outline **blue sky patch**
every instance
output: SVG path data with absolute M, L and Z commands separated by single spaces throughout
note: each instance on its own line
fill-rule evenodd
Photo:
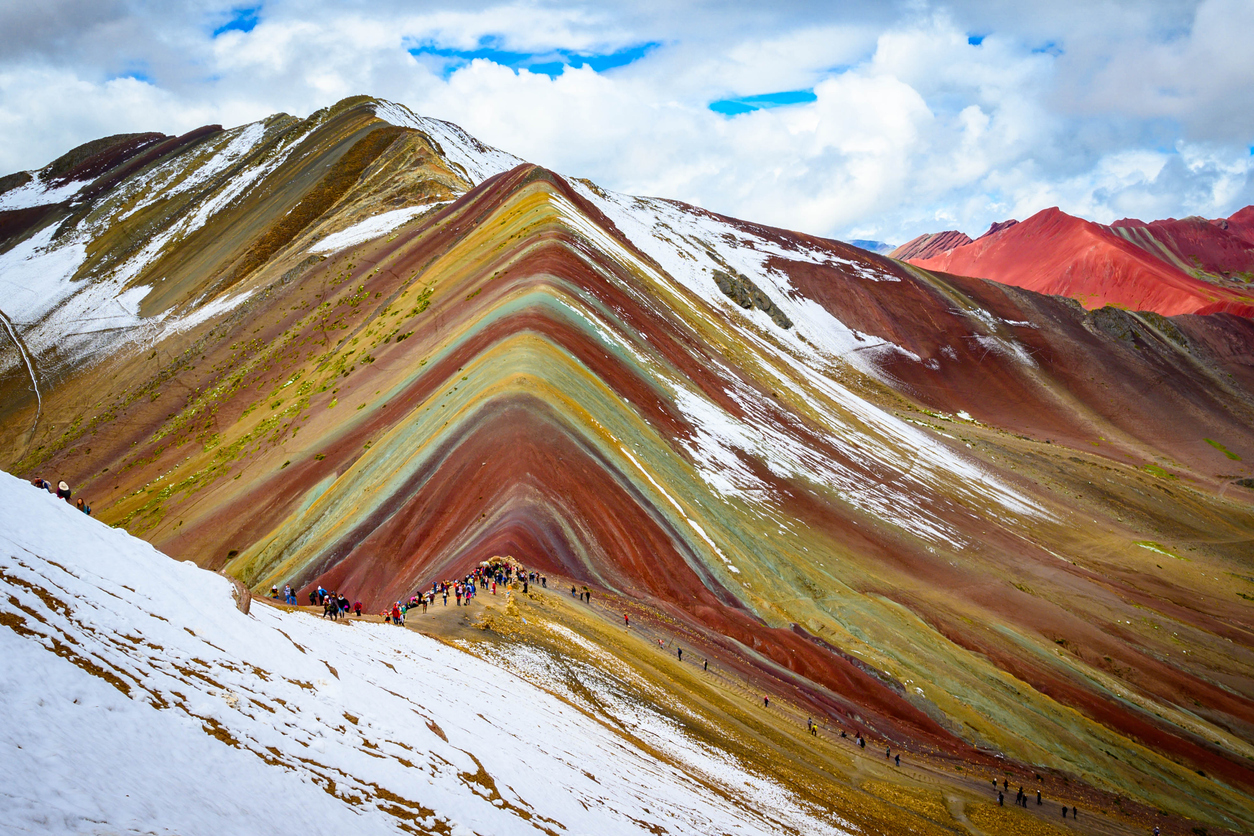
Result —
M 649 42 L 606 53 L 587 53 L 563 49 L 557 49 L 545 52 L 523 52 L 500 49 L 501 38 L 493 36 L 483 36 L 475 49 L 462 50 L 439 46 L 431 41 L 407 48 L 410 54 L 418 58 L 433 58 L 439 61 L 443 77 L 448 78 L 452 73 L 476 59 L 487 60 L 515 70 L 525 70 L 555 78 L 568 67 L 576 69 L 588 67 L 599 73 L 638 61 L 661 44 Z
M 970 34 L 967 39 L 968 45 L 977 46 L 981 45 L 986 36 L 983 34 Z
M 212 34 L 215 38 L 229 31 L 251 32 L 259 21 L 259 16 L 262 6 L 236 8 L 231 10 L 231 18 L 224 24 L 215 29 Z
M 817 100 L 812 88 L 803 90 L 786 91 L 720 100 L 709 103 L 709 110 L 728 116 L 733 116 L 764 109 L 812 102 Z
M 123 70 L 115 75 L 111 76 L 109 80 L 126 79 L 132 79 L 150 85 L 154 83 L 148 63 L 142 60 L 131 60 L 126 63 Z

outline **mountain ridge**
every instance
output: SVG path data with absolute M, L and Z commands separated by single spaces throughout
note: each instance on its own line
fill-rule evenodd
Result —
M 1228 219 L 1208 220 L 1196 218 L 1147 222 L 1127 218 L 1105 226 L 1070 216 L 1055 207 L 1041 211 L 1022 222 L 1010 221 L 995 224 L 975 241 L 956 231 L 921 236 L 892 251 L 890 255 L 930 269 L 964 274 L 1076 299 L 1090 309 L 1110 305 L 1130 310 L 1144 310 L 1164 315 L 1227 312 L 1249 317 L 1254 314 L 1254 292 L 1247 286 L 1254 278 L 1254 238 L 1244 237 L 1244 218 L 1254 213 L 1254 207 L 1247 207 Z

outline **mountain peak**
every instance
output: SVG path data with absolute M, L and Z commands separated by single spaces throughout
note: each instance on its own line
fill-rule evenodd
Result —
M 1105 227 L 1067 214 L 1055 206 L 1037 213 L 1020 223 L 996 224 L 978 240 L 945 247 L 916 247 L 898 256 L 924 267 L 988 279 L 1042 292 L 1068 296 L 1091 308 L 1107 305 L 1168 315 L 1222 311 L 1246 315 L 1254 314 L 1254 291 L 1247 286 L 1254 273 L 1254 247 L 1237 233 L 1197 218 L 1146 223 L 1127 218 Z

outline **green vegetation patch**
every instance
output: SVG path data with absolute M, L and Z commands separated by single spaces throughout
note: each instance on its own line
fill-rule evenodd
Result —
M 1221 443 L 1206 437 L 1205 442 L 1221 452 L 1230 460 L 1238 461 L 1242 460 L 1241 456 L 1229 450 Z
M 1143 470 L 1147 473 L 1161 479 L 1178 479 L 1175 475 L 1170 473 L 1158 465 L 1151 464 L 1144 466 Z

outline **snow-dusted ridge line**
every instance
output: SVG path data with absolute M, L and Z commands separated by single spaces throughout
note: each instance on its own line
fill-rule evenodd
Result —
M 135 279 L 171 245 L 189 236 L 281 165 L 309 131 L 289 132 L 267 158 L 240 170 L 239 165 L 266 140 L 265 122 L 256 122 L 226 131 L 208 142 L 208 155 L 178 156 L 121 183 L 116 192 L 105 197 L 89 218 L 62 240 L 54 240 L 56 226 L 48 227 L 0 255 L 0 292 L 7 298 L 6 311 L 36 358 L 55 345 L 60 364 L 80 369 L 113 351 L 151 342 L 174 332 L 186 330 L 233 308 L 251 295 L 249 291 L 210 301 L 204 310 L 191 305 L 153 317 L 141 317 L 138 307 L 152 287 L 131 286 Z M 76 281 L 74 277 L 86 260 L 90 242 L 113 222 L 186 191 L 204 187 L 225 173 L 229 173 L 193 210 L 179 217 L 107 275 Z M 59 369 L 48 366 L 45 358 L 44 371 L 54 373 Z M 15 361 L 7 357 L 1 372 Z
M 33 172 L 31 180 L 25 184 L 0 194 L 0 211 L 29 208 L 60 203 L 71 199 L 92 182 L 94 178 L 73 181 L 55 187 L 45 182 L 39 172 Z
M 686 290 L 716 309 L 722 308 L 741 339 L 767 358 L 760 371 L 807 402 L 814 397 L 796 382 L 797 378 L 865 425 L 866 431 L 853 430 L 834 420 L 828 440 L 854 462 L 868 455 L 900 470 L 898 482 L 866 484 L 863 477 L 813 451 L 767 421 L 753 392 L 731 392 L 751 420 L 740 422 L 678 381 L 667 381 L 677 405 L 697 435 L 686 447 L 707 484 L 724 496 L 738 496 L 762 507 L 773 504 L 767 488 L 742 464 L 740 453 L 751 455 L 782 477 L 818 481 L 861 509 L 890 521 L 930 543 L 961 546 L 961 536 L 907 487 L 944 485 L 975 508 L 990 502 L 1021 518 L 1052 519 L 1053 515 L 1036 501 L 945 444 L 862 398 L 825 372 L 832 363 L 844 363 L 873 378 L 880 374 L 874 360 L 875 352 L 894 351 L 921 362 L 920 357 L 893 343 L 854 332 L 816 302 L 801 295 L 783 274 L 766 266 L 771 257 L 848 268 L 849 261 L 813 248 L 786 249 L 705 212 L 672 201 L 629 197 L 593 188 L 579 180 L 569 183 L 612 221 L 621 233 L 661 268 L 661 273 L 637 258 L 559 195 L 552 197 L 555 205 L 573 228 L 631 269 L 640 270 L 664 286 Z M 727 265 L 756 282 L 794 322 L 794 328 L 780 331 L 761 310 L 742 310 L 719 290 L 712 273 Z M 861 268 L 859 279 L 888 280 L 870 275 L 872 268 Z M 706 313 L 693 309 L 691 313 L 708 320 Z
M 428 833 L 535 833 L 540 823 L 560 833 L 709 833 L 845 833 L 796 801 L 773 780 L 748 772 L 734 759 L 692 739 L 656 710 L 628 699 L 613 670 L 597 671 L 597 698 L 668 759 L 660 761 L 605 724 L 504 667 L 408 631 L 380 624 L 337 624 L 255 603 L 249 616 L 236 610 L 227 579 L 163 556 L 147 544 L 89 518 L 51 495 L 0 472 L 0 654 L 21 676 L 0 677 L 0 792 L 7 824 L 20 829 L 200 834 L 253 831 L 259 821 L 276 833 L 306 833 L 329 826 L 355 833 L 394 833 L 400 818 Z M 530 651 L 518 655 L 518 672 L 541 681 L 540 664 L 566 664 Z
M 374 104 L 376 117 L 393 125 L 412 128 L 427 134 L 436 141 L 447 160 L 461 168 L 473 187 L 495 175 L 509 170 L 526 162 L 516 156 L 481 143 L 457 125 L 437 119 L 417 115 L 406 106 L 394 102 L 380 101 Z

